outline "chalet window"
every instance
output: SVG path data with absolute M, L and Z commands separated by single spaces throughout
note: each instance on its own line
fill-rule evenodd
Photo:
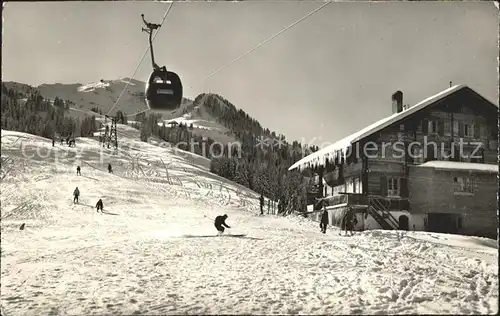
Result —
M 458 136 L 459 134 L 459 123 L 458 121 L 454 121 L 453 124 L 453 134 L 454 136 Z
M 357 178 L 354 178 L 353 188 L 353 192 L 356 193 L 362 193 L 361 183 L 361 179 L 359 177 L 355 177 Z
M 423 135 L 428 134 L 428 130 L 429 122 L 427 119 L 423 119 L 422 122 L 421 126 L 422 128 L 422 133 L 425 134 Z
M 438 121 L 434 120 L 430 120 L 429 122 L 428 120 L 428 134 L 437 134 L 439 132 L 438 129 Z
M 474 193 L 474 186 L 473 179 L 469 177 L 461 176 L 459 177 L 454 177 L 455 186 L 454 188 L 454 192 L 457 193 Z
M 399 130 L 402 131 L 404 131 L 404 124 L 400 124 Z
M 397 140 L 400 141 L 404 141 L 404 137 L 403 133 L 399 132 L 397 132 Z
M 345 192 L 350 193 L 354 193 L 353 180 L 351 177 L 350 179 L 346 179 L 345 186 Z
M 398 177 L 388 177 L 387 180 L 387 196 L 400 196 L 400 187 L 401 179 Z
M 487 133 L 486 130 L 486 126 L 482 125 L 480 125 L 479 128 L 479 137 L 482 138 L 486 137 Z
M 474 123 L 473 126 L 473 137 L 477 139 L 481 138 L 481 125 L 477 123 Z
M 451 134 L 451 122 L 447 121 L 445 122 L 444 123 L 444 135 L 446 136 L 450 136 Z
M 422 163 L 424 162 L 424 158 L 423 151 L 421 148 L 417 147 L 413 147 L 413 151 L 412 156 L 414 163 Z
M 458 122 L 458 136 L 460 137 L 464 137 L 465 133 L 465 130 L 464 123 L 460 122 Z

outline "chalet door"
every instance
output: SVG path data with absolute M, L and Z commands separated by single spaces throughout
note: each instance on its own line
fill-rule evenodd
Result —
M 437 148 L 434 148 L 433 144 L 428 144 L 426 149 L 427 149 L 425 154 L 426 154 L 424 161 L 427 162 L 427 161 L 431 161 L 436 160 L 437 154 L 436 152 Z
M 398 220 L 399 222 L 399 230 L 404 230 L 408 231 L 409 229 L 409 218 L 405 215 L 401 215 Z

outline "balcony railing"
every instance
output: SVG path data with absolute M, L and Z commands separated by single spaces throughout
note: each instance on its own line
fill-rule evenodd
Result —
M 325 206 L 333 206 L 342 204 L 355 205 L 363 204 L 365 203 L 361 203 L 365 200 L 368 201 L 366 196 L 364 196 L 360 194 L 344 194 L 340 193 L 342 194 L 331 196 L 325 197 L 324 200 Z
M 341 192 L 340 195 L 330 196 L 324 198 L 325 206 L 333 206 L 342 204 L 346 204 L 350 206 L 359 205 L 369 205 L 369 195 L 366 195 L 358 193 L 351 193 Z M 378 196 L 376 197 L 384 201 L 384 204 L 387 209 L 400 210 L 409 210 L 409 202 L 407 198 L 385 197 Z

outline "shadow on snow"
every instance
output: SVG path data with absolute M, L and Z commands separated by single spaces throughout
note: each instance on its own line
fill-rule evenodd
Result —
M 258 240 L 263 240 L 262 238 L 248 237 L 247 238 L 246 234 L 236 234 L 232 235 L 226 234 L 228 235 L 183 235 L 179 237 L 182 238 L 200 238 L 219 237 L 232 237 L 245 239 Z

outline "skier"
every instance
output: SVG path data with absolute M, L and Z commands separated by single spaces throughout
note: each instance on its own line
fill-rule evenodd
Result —
M 349 208 L 344 216 L 343 216 L 341 224 L 341 230 L 344 229 L 345 231 L 345 235 L 347 235 L 347 234 L 348 229 L 352 237 L 353 231 L 354 227 L 357 223 L 357 219 L 352 208 Z
M 81 175 L 81 171 L 80 173 L 81 169 L 80 166 L 77 166 L 77 175 Z
M 60 142 L 61 145 L 65 144 L 64 143 L 64 139 L 65 138 L 61 137 Z
M 223 233 L 225 229 L 224 227 L 229 228 L 231 228 L 225 222 L 225 220 L 229 217 L 225 214 L 221 216 L 217 216 L 215 219 L 215 223 L 214 224 L 216 228 L 218 231 L 218 235 L 224 234 Z
M 262 193 L 261 192 L 260 201 L 260 209 L 261 213 L 259 214 L 263 215 L 264 201 L 264 197 Z
M 324 209 L 322 214 L 320 224 L 321 232 L 325 234 L 326 232 L 327 227 L 329 219 L 328 218 L 328 211 L 325 209 Z
M 103 209 L 103 204 L 102 199 L 99 199 L 96 205 L 97 211 L 98 213 L 100 209 L 102 214 Z
M 109 162 L 108 164 L 108 171 L 109 173 L 113 173 L 111 164 Z
M 78 199 L 80 194 L 78 187 L 76 187 L 76 189 L 74 191 L 74 201 L 72 202 L 77 203 L 78 203 Z
M 52 145 L 54 148 L 55 144 L 55 139 L 53 139 L 52 141 Z

